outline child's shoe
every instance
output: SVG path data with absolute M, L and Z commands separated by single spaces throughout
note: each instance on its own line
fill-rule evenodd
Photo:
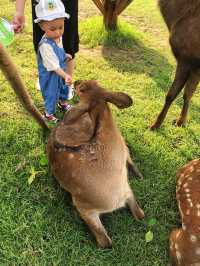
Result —
M 53 115 L 49 114 L 48 114 L 45 112 L 44 111 L 44 116 L 46 120 L 50 122 L 56 123 L 60 120 Z
M 57 105 L 60 110 L 65 112 L 70 110 L 72 106 L 70 104 L 66 103 L 62 103 L 59 101 Z

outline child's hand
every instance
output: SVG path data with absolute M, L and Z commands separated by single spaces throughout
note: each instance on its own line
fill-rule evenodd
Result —
M 65 79 L 65 84 L 70 85 L 72 84 L 72 77 L 68 74 L 66 74 Z

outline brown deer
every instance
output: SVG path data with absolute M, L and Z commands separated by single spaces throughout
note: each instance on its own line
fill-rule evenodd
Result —
M 48 130 L 48 127 L 39 111 L 37 109 L 34 105 L 30 97 L 27 92 L 16 67 L 13 63 L 10 57 L 1 43 L 0 44 L 0 68 L 9 82 L 19 99 L 22 103 L 24 107 L 35 119 L 43 129 Z
M 121 134 L 112 117 L 108 102 L 115 104 L 119 108 L 126 108 L 132 104 L 132 100 L 126 93 L 113 92 L 109 92 L 99 86 L 96 81 L 83 81 L 75 84 L 76 91 L 80 98 L 80 102 L 75 106 L 71 108 L 69 112 L 65 114 L 64 118 L 52 132 L 50 135 L 47 146 L 47 152 L 51 168 L 54 175 L 63 188 L 67 191 L 71 193 L 73 202 L 81 216 L 95 236 L 99 247 L 111 247 L 112 242 L 100 220 L 100 215 L 106 213 L 111 212 L 126 205 L 127 204 L 136 219 L 142 219 L 145 215 L 136 202 L 134 195 L 128 183 L 127 168 L 127 164 L 131 167 L 134 174 L 140 177 L 143 177 L 132 161 L 127 147 Z
M 177 174 L 177 184 L 176 195 L 180 214 L 182 222 L 182 228 L 173 230 L 170 236 L 170 254 L 172 261 L 172 266 L 200 266 L 200 159 L 190 162 L 180 169 Z
M 169 41 L 171 46 L 172 51 L 177 61 L 177 65 L 175 77 L 171 87 L 168 92 L 166 96 L 165 103 L 162 110 L 158 116 L 156 121 L 151 127 L 151 129 L 156 129 L 160 127 L 165 118 L 169 108 L 172 103 L 179 93 L 184 87 L 184 91 L 183 98 L 184 102 L 182 110 L 179 118 L 176 123 L 177 127 L 185 124 L 189 105 L 192 96 L 195 91 L 199 81 L 200 77 L 200 7 L 200 0 L 159 0 L 159 6 L 164 19 L 167 25 L 170 35 Z

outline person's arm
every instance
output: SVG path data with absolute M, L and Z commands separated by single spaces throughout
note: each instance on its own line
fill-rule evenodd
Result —
M 12 24 L 13 24 L 14 31 L 17 33 L 21 32 L 24 27 L 25 23 L 25 18 L 24 14 L 25 2 L 27 0 L 16 0 L 16 12 L 13 18 Z
M 66 73 L 71 76 L 72 76 L 74 68 L 74 60 L 70 54 L 66 53 L 66 63 L 67 61 Z
M 58 75 L 64 79 L 66 84 L 69 85 L 73 84 L 72 83 L 72 79 L 70 75 L 65 72 L 62 68 L 58 68 L 54 70 Z

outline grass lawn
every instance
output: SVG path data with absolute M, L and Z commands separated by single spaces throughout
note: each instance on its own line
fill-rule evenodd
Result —
M 104 216 L 103 221 L 106 228 L 113 241 L 113 248 L 109 250 L 97 249 L 93 237 L 73 207 L 70 196 L 61 189 L 49 172 L 44 156 L 46 140 L 43 136 L 42 131 L 32 118 L 25 112 L 19 103 L 5 78 L 0 73 L 0 189 L 0 265 L 70 265 L 105 266 L 109 265 L 128 266 L 166 266 L 169 261 L 168 252 L 168 237 L 171 230 L 179 225 L 179 219 L 175 197 L 175 174 L 178 168 L 190 160 L 199 157 L 200 151 L 200 112 L 199 91 L 195 94 L 191 105 L 188 125 L 184 128 L 177 128 L 172 125 L 172 121 L 176 118 L 180 112 L 182 104 L 182 94 L 173 104 L 161 129 L 156 132 L 152 132 L 147 128 L 154 120 L 163 105 L 165 94 L 174 76 L 175 64 L 168 42 L 168 32 L 157 7 L 155 0 L 135 0 L 123 14 L 120 18 L 120 30 L 117 35 L 117 45 L 113 46 L 113 39 L 102 31 L 99 13 L 91 0 L 80 0 L 80 32 L 81 42 L 80 51 L 77 56 L 77 64 L 74 79 L 96 79 L 107 89 L 127 92 L 134 100 L 134 104 L 131 108 L 122 110 L 113 109 L 113 114 L 128 144 L 138 166 L 145 177 L 144 181 L 130 178 L 130 183 L 146 215 L 145 221 L 136 222 L 126 208 Z M 16 37 L 14 43 L 9 46 L 8 50 L 19 70 L 29 92 L 39 110 L 43 111 L 43 103 L 40 93 L 35 87 L 37 72 L 32 43 L 30 4 L 27 0 L 26 12 L 27 16 L 27 23 L 25 31 Z M 14 12 L 14 0 L 0 0 L 1 17 L 11 20 Z M 155 236 L 151 242 L 146 243 L 145 234 L 150 228 Z M 149 227 L 147 222 L 151 218 L 156 218 L 156 225 Z M 29 185 L 28 180 L 36 171 L 36 179 Z

